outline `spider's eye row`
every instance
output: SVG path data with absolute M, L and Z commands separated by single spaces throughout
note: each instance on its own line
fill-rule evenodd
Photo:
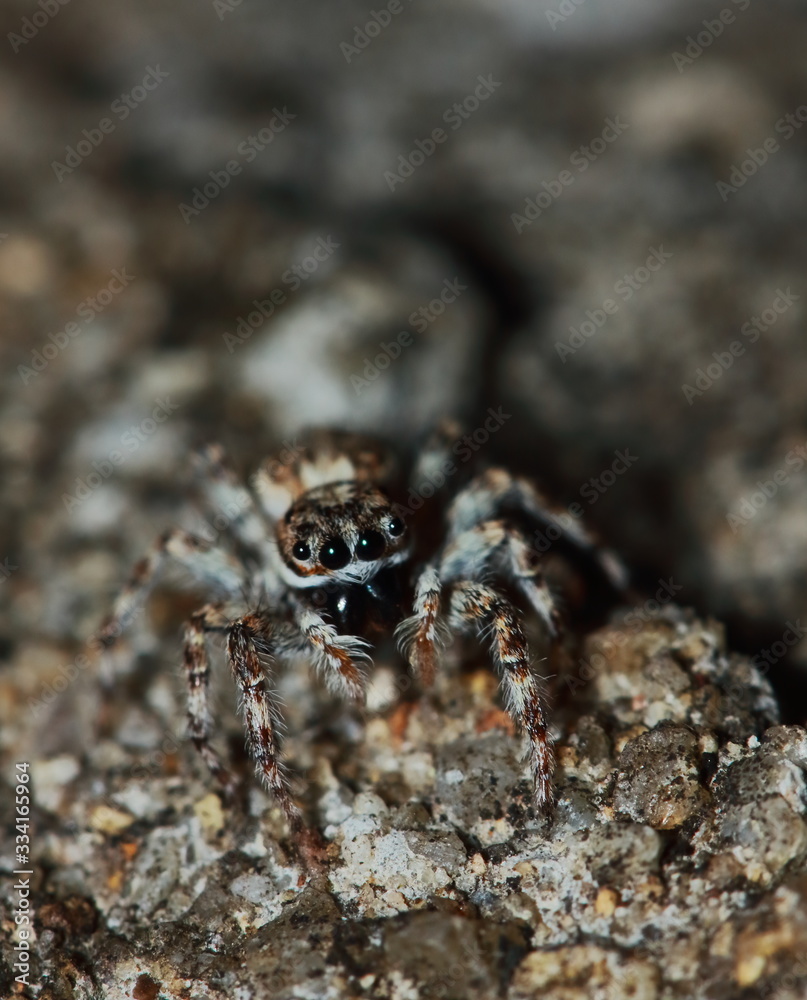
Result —
M 405 526 L 401 518 L 396 516 L 392 518 L 388 525 L 388 532 L 394 537 L 400 536 L 404 532 Z
M 292 552 L 294 558 L 300 561 L 307 561 L 311 556 L 311 549 L 307 542 L 299 541 L 294 546 Z
M 383 536 L 380 532 L 373 530 L 368 530 L 363 532 L 359 537 L 356 549 L 356 555 L 360 560 L 367 561 L 371 561 L 379 558 L 383 553 L 385 549 L 385 541 Z
M 340 537 L 334 537 L 326 541 L 320 550 L 319 555 L 319 560 L 322 565 L 328 569 L 336 570 L 342 568 L 350 562 L 351 558 L 351 554 L 346 543 Z

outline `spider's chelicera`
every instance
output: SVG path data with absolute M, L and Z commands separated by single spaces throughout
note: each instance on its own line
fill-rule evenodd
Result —
M 160 537 L 134 570 L 101 634 L 110 646 L 134 616 L 167 559 L 177 560 L 210 590 L 211 600 L 191 616 L 184 628 L 184 664 L 188 690 L 189 734 L 214 776 L 230 791 L 234 781 L 210 742 L 208 633 L 225 633 L 227 655 L 238 689 L 250 749 L 259 775 L 294 827 L 302 823 L 279 755 L 277 706 L 262 658 L 284 661 L 307 659 L 314 663 L 332 691 L 359 702 L 363 700 L 370 633 L 391 628 L 416 677 L 426 686 L 433 680 L 441 648 L 453 633 L 475 632 L 489 641 L 508 709 L 526 736 L 537 805 L 543 809 L 552 802 L 554 759 L 539 682 L 532 668 L 520 614 L 510 599 L 488 581 L 498 578 L 519 593 L 537 615 L 549 639 L 557 635 L 557 613 L 536 552 L 521 524 L 530 519 L 547 524 L 552 512 L 533 484 L 502 469 L 489 469 L 461 488 L 447 506 L 443 541 L 421 563 L 412 581 L 405 569 L 414 551 L 405 508 L 395 503 L 384 489 L 391 467 L 381 448 L 353 435 L 322 431 L 284 463 L 266 462 L 251 481 L 251 491 L 239 483 L 218 446 L 208 446 L 197 455 L 208 500 L 215 509 L 239 512 L 229 521 L 229 546 L 210 544 L 179 528 Z M 420 456 L 410 478 L 417 490 L 425 470 L 440 467 L 454 442 L 447 426 L 433 436 Z M 621 571 L 611 556 L 599 552 L 577 522 L 562 529 L 568 543 L 593 554 L 615 582 Z

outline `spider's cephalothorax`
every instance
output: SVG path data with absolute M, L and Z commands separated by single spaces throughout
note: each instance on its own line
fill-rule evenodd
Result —
M 336 582 L 367 583 L 384 567 L 398 564 L 408 557 L 404 520 L 394 513 L 391 502 L 378 487 L 352 479 L 311 488 L 295 501 L 277 525 L 277 541 L 282 564 L 281 573 L 289 586 L 303 588 Z
M 412 583 L 407 616 L 399 584 L 412 550 L 406 508 L 394 503 L 383 488 L 391 469 L 379 447 L 355 435 L 321 432 L 283 461 L 265 462 L 247 488 L 239 484 L 218 446 L 208 446 L 196 456 L 209 504 L 226 515 L 230 546 L 212 545 L 179 528 L 162 535 L 136 567 L 101 635 L 111 645 L 135 614 L 167 557 L 179 561 L 211 590 L 211 600 L 185 624 L 184 663 L 189 694 L 189 734 L 214 775 L 229 789 L 233 781 L 210 742 L 208 632 L 225 633 L 228 659 L 240 693 L 249 746 L 259 774 L 294 826 L 301 822 L 279 756 L 275 699 L 261 659 L 268 656 L 280 661 L 310 659 L 333 691 L 360 702 L 364 696 L 369 633 L 391 627 L 414 672 L 425 685 L 433 679 L 441 647 L 453 633 L 476 632 L 490 641 L 492 657 L 501 677 L 507 707 L 526 735 L 537 806 L 547 807 L 552 799 L 553 755 L 538 678 L 532 668 L 520 614 L 510 599 L 488 582 L 497 576 L 519 592 L 537 614 L 549 637 L 556 636 L 557 612 L 541 571 L 540 559 L 518 521 L 549 521 L 550 509 L 531 481 L 491 468 L 463 487 L 448 505 L 443 542 L 424 561 Z M 440 465 L 455 442 L 448 424 L 429 441 L 410 478 L 421 484 L 424 470 Z M 564 529 L 567 543 L 591 553 L 614 583 L 621 584 L 620 569 L 613 557 L 599 552 L 578 525 Z

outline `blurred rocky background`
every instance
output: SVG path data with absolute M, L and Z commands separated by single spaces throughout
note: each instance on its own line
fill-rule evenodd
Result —
M 799 2 L 668 3 L 657 9 L 628 0 L 311 3 L 9 0 L 4 6 L 0 94 L 0 492 L 0 734 L 9 789 L 15 759 L 40 760 L 38 893 L 46 914 L 38 925 L 50 996 L 261 996 L 260 977 L 215 980 L 216 954 L 234 971 L 245 944 L 261 954 L 253 912 L 191 938 L 175 957 L 142 924 L 170 927 L 195 905 L 200 929 L 235 879 L 267 927 L 322 922 L 328 929 L 312 953 L 339 955 L 331 995 L 578 996 L 689 996 L 764 995 L 797 996 L 802 821 L 773 860 L 754 855 L 768 801 L 732 767 L 772 769 L 777 806 L 801 817 L 801 730 L 764 728 L 806 719 L 807 341 L 804 336 L 807 211 L 807 13 Z M 132 637 L 133 666 L 102 694 L 94 667 L 71 669 L 130 565 L 157 532 L 188 519 L 189 450 L 203 440 L 220 439 L 243 472 L 314 422 L 377 431 L 407 451 L 446 413 L 478 428 L 490 406 L 512 415 L 478 454 L 534 476 L 563 506 L 575 505 L 632 570 L 643 630 L 667 598 L 724 622 L 728 644 L 708 625 L 709 650 L 739 649 L 779 701 L 695 712 L 687 693 L 706 683 L 693 655 L 643 652 L 610 696 L 645 711 L 635 663 L 664 676 L 650 716 L 626 720 L 606 706 L 596 732 L 581 721 L 578 687 L 556 684 L 558 731 L 573 746 L 582 728 L 599 769 L 559 821 L 549 840 L 560 845 L 573 825 L 633 823 L 647 844 L 635 878 L 681 922 L 632 913 L 619 935 L 585 908 L 611 918 L 627 896 L 597 874 L 572 926 L 561 929 L 546 916 L 566 890 L 541 903 L 529 888 L 546 829 L 483 836 L 468 816 L 440 811 L 462 745 L 440 758 L 429 726 L 411 734 L 380 694 L 375 706 L 417 760 L 373 801 L 376 777 L 342 755 L 373 755 L 362 729 L 334 711 L 326 732 L 303 691 L 290 757 L 343 804 L 318 807 L 335 845 L 412 830 L 426 878 L 392 868 L 375 876 L 383 903 L 355 896 L 349 856 L 316 898 L 316 917 L 288 909 L 297 874 L 264 828 L 246 818 L 204 855 L 222 825 L 182 735 L 177 628 L 193 601 L 161 591 Z M 684 812 L 670 820 L 631 792 L 637 759 L 670 738 L 680 750 Z M 480 982 L 425 980 L 413 941 L 436 936 L 486 955 Z M 148 866 L 132 881 L 124 868 L 152 837 L 159 870 L 166 840 L 199 855 L 168 874 L 159 898 L 143 903 Z M 710 890 L 735 893 L 719 913 L 732 931 L 687 951 L 680 942 Z M 684 903 L 663 895 L 684 859 L 705 880 Z M 322 995 L 310 968 L 287 976 L 276 995 Z M 747 910 L 770 930 L 754 952 L 734 916 Z M 169 981 L 190 951 L 208 956 L 182 981 Z M 510 783 L 499 805 L 505 811 L 517 770 L 514 756 L 497 764 Z M 683 949 L 661 972 L 658 937 Z M 123 942 L 132 984 L 114 963 L 111 941 Z M 157 807 L 158 782 L 189 785 Z M 736 863 L 707 861 L 738 846 L 752 844 Z M 222 707 L 233 748 L 240 746 L 239 723 Z M 499 816 L 466 788 L 468 809 Z M 391 952 L 374 974 L 370 946 Z M 323 775 L 322 741 L 339 757 Z M 518 869 L 486 883 L 490 864 Z M 0 993 L 13 990 L 13 977 L 0 965 Z M 413 906 L 424 924 L 394 923 Z M 81 883 L 94 865 L 106 887 Z M 672 717 L 689 735 L 656 728 Z M 750 810 L 733 828 L 729 807 Z M 271 815 L 264 799 L 247 816 Z M 248 860 L 262 858 L 260 885 Z

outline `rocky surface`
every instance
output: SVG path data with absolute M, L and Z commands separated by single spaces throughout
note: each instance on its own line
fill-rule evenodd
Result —
M 33 762 L 36 936 L 34 966 L 42 997 L 287 998 L 297 997 L 630 998 L 801 996 L 807 987 L 807 868 L 807 732 L 780 725 L 769 685 L 746 661 L 726 653 L 720 629 L 672 606 L 632 627 L 622 613 L 591 637 L 554 683 L 560 766 L 557 809 L 551 818 L 535 815 L 513 728 L 495 705 L 495 681 L 488 670 L 453 654 L 434 691 L 399 700 L 392 663 L 380 655 L 366 717 L 352 720 L 297 674 L 281 684 L 291 714 L 287 755 L 301 779 L 301 797 L 328 846 L 324 868 L 311 873 L 301 864 L 276 809 L 245 771 L 244 800 L 224 806 L 189 747 L 174 735 L 183 729 L 181 695 L 164 677 L 156 679 L 142 702 L 132 703 L 120 688 L 101 696 L 90 668 L 38 713 L 39 732 L 52 734 L 46 749 L 25 728 L 27 713 L 6 687 L 3 732 Z M 223 710 L 221 723 L 234 747 L 241 739 L 238 721 Z M 7 679 L 20 691 L 26 686 L 22 665 Z M 2 971 L 4 993 L 12 989 L 8 965 Z M 6 840 L 1 856 L 8 865 L 12 848 Z

